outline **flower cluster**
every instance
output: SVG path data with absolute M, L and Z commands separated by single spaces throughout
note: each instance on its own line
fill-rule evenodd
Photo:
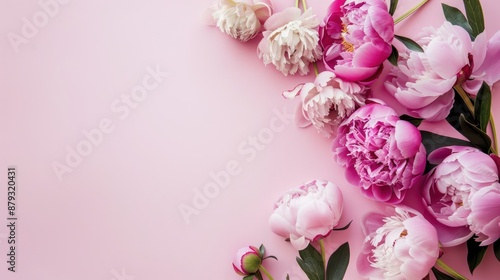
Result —
M 465 15 L 459 9 L 443 4 L 442 8 L 446 19 L 439 27 L 427 27 L 411 38 L 396 35 L 396 24 L 410 16 L 425 4 L 426 0 L 397 19 L 392 18 L 399 1 L 369 0 L 333 0 L 322 22 L 305 3 L 276 12 L 269 1 L 253 1 L 221 0 L 210 10 L 213 23 L 222 31 L 241 41 L 248 41 L 263 32 L 256 51 L 265 64 L 273 64 L 282 75 L 307 74 L 313 69 L 317 77 L 283 92 L 285 99 L 300 98 L 295 118 L 298 127 L 312 126 L 325 137 L 332 138 L 332 157 L 345 172 L 346 181 L 357 187 L 364 197 L 386 206 L 386 213 L 367 213 L 362 225 L 365 238 L 357 262 L 359 276 L 370 279 L 423 279 L 433 272 L 438 279 L 467 279 L 440 260 L 447 248 L 467 242 L 468 258 L 478 260 L 468 264 L 471 273 L 476 269 L 487 246 L 494 244 L 495 255 L 500 260 L 500 162 L 491 108 L 492 99 L 491 88 L 500 78 L 500 32 L 486 33 L 480 0 L 464 0 Z M 313 180 L 287 192 L 277 202 L 269 220 L 271 231 L 289 241 L 299 253 L 298 264 L 311 279 L 334 279 L 327 275 L 345 275 L 349 258 L 349 243 L 340 246 L 326 261 L 324 239 L 337 230 L 347 229 L 349 225 L 339 229 L 344 202 L 341 188 L 331 181 Z M 246 277 L 253 275 L 259 279 L 263 254 L 252 246 L 236 254 L 235 271 Z M 420 123 L 446 121 L 464 137 L 459 139 L 422 130 Z M 401 105 L 394 109 L 372 95 L 384 90 Z

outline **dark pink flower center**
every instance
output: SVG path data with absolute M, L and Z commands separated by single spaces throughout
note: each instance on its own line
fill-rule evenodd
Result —
M 462 68 L 457 74 L 457 79 L 455 85 L 460 85 L 467 81 L 470 77 L 472 73 L 474 67 L 473 56 L 470 52 L 468 55 L 468 59 L 469 63 Z

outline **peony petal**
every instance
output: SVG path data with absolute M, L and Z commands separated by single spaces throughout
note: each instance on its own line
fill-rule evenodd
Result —
M 264 25 L 265 29 L 269 31 L 273 31 L 290 22 L 299 19 L 301 15 L 301 11 L 299 8 L 291 7 L 286 8 L 286 9 L 279 13 L 277 13 L 273 15 L 267 19 Z
M 290 222 L 281 215 L 275 212 L 270 216 L 269 223 L 271 230 L 271 231 L 280 236 L 287 238 L 290 236 L 290 233 L 295 233 L 295 226 L 294 224 L 290 224 Z
M 335 213 L 330 209 L 329 205 L 324 202 L 316 200 L 312 200 L 307 203 L 303 204 L 297 213 L 297 220 L 296 227 L 297 233 L 305 237 L 310 240 L 314 240 L 317 236 L 326 236 L 333 228 L 336 224 L 334 222 L 335 217 Z
M 261 23 L 264 23 L 272 14 L 273 6 L 270 0 L 257 0 L 259 1 L 254 1 L 253 9 L 255 13 L 255 14 Z
M 304 86 L 304 84 L 298 84 L 294 89 L 287 91 L 285 91 L 282 93 L 283 97 L 288 98 L 286 99 L 291 99 L 299 95 L 300 92 Z
M 396 144 L 398 148 L 401 153 L 405 158 L 409 158 L 415 156 L 417 152 L 420 148 L 420 145 L 422 140 L 421 135 L 418 129 L 412 124 L 406 121 L 401 120 L 396 123 L 395 132 L 395 138 Z
M 291 236 L 290 239 L 291 244 L 293 245 L 295 249 L 299 251 L 304 249 L 309 245 L 310 241 L 308 240 L 303 236 L 298 237 L 296 236 Z
M 425 51 L 429 63 L 433 70 L 441 77 L 445 79 L 451 78 L 457 75 L 460 70 L 466 65 L 468 64 L 468 54 L 465 50 L 460 49 L 446 41 L 436 40 L 432 40 L 427 47 Z
M 379 67 L 355 67 L 355 68 L 343 65 L 336 65 L 333 67 L 333 72 L 335 73 L 337 77 L 341 78 L 347 81 L 361 81 L 369 78 L 374 75 L 377 71 Z
M 366 25 L 364 29 L 369 37 L 380 37 L 383 41 L 387 43 L 391 43 L 394 37 L 394 20 L 391 15 L 387 11 L 387 7 L 383 8 L 379 7 L 371 6 L 368 10 L 367 22 L 369 19 L 369 24 Z M 383 2 L 381 1 L 377 1 L 378 3 Z
M 487 84 L 491 86 L 500 79 L 500 62 L 497 57 L 500 57 L 500 31 L 497 31 L 490 40 L 489 40 L 485 57 L 483 64 L 474 72 L 480 73 L 484 73 L 483 79 Z
M 294 116 L 294 120 L 296 125 L 301 128 L 303 128 L 307 127 L 311 125 L 311 121 L 307 118 L 306 113 L 303 109 L 303 107 L 299 104 L 297 107 L 296 112 Z
M 369 42 L 371 43 L 365 43 L 354 52 L 354 56 L 352 62 L 353 68 L 362 67 L 378 68 L 378 66 L 384 62 L 389 56 L 391 52 L 391 46 L 385 43 L 375 43 Z

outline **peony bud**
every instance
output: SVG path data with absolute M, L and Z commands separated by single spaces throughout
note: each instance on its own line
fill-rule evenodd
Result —
M 238 250 L 235 257 L 233 261 L 233 267 L 236 273 L 242 276 L 247 276 L 256 273 L 259 269 L 261 265 L 262 261 L 262 256 L 259 251 L 259 249 L 253 246 L 247 246 Z

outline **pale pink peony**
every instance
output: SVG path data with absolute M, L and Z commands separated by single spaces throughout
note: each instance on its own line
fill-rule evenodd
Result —
M 366 279 L 420 280 L 426 276 L 434 265 L 439 256 L 440 249 L 436 230 L 421 214 L 410 208 L 405 208 L 397 207 L 391 211 L 390 216 L 386 217 L 380 214 L 373 213 L 365 217 L 363 224 L 363 230 L 366 237 L 360 254 L 357 260 L 357 268 L 360 276 Z
M 401 104 L 407 108 L 410 115 L 432 121 L 440 121 L 447 117 L 453 104 L 454 98 L 453 86 L 459 84 L 470 94 L 475 95 L 485 80 L 490 86 L 500 78 L 500 67 L 496 56 L 500 55 L 500 33 L 495 34 L 488 43 L 485 33 L 478 35 L 473 43 L 468 33 L 461 27 L 445 22 L 439 29 L 426 28 L 417 41 L 424 49 L 423 53 L 409 50 L 401 51 L 398 67 L 393 67 L 385 83 L 386 88 Z
M 346 167 L 346 178 L 352 184 L 360 187 L 364 195 L 370 198 L 388 203 L 398 203 L 403 200 L 407 191 L 419 182 L 426 165 L 426 154 L 425 149 L 421 142 L 421 135 L 418 129 L 410 123 L 400 119 L 396 112 L 390 107 L 375 103 L 366 105 L 356 111 L 340 125 L 337 136 L 333 142 L 333 148 L 334 156 L 339 164 Z
M 477 235 L 476 241 L 480 241 L 482 246 L 486 246 L 494 242 L 500 238 L 500 184 L 496 183 L 491 186 L 483 188 L 476 192 L 470 199 L 470 208 L 471 212 L 468 217 L 467 220 L 470 226 L 470 230 Z
M 341 122 L 352 114 L 352 112 L 364 104 L 367 90 L 365 86 L 352 82 L 347 82 L 337 78 L 333 72 L 325 71 L 318 75 L 313 83 L 307 83 L 298 85 L 295 89 L 283 93 L 284 97 L 289 98 L 300 96 L 301 100 L 295 118 L 295 120 L 300 127 L 304 127 L 312 125 L 327 138 L 336 134 L 337 128 Z
M 214 24 L 223 32 L 238 40 L 245 42 L 255 37 L 260 32 L 262 25 L 272 14 L 272 3 L 268 0 L 217 0 L 208 11 Z
M 327 236 L 336 225 L 337 227 L 343 208 L 343 197 L 339 188 L 331 182 L 318 180 L 313 180 L 295 189 L 289 191 L 276 202 L 274 211 L 270 217 L 269 222 L 272 231 L 276 234 L 285 238 L 289 238 L 293 246 L 298 250 L 305 249 L 311 241 L 314 241 Z
M 334 72 L 338 77 L 348 81 L 354 81 L 368 83 L 373 82 L 378 77 L 382 70 L 384 61 L 388 58 L 392 50 L 391 45 L 394 35 L 394 24 L 392 16 L 388 12 L 387 4 L 382 0 L 357 0 L 348 3 L 344 0 L 336 0 L 330 5 L 325 22 L 320 28 L 320 43 L 324 50 L 323 58 L 326 68 Z
M 429 210 L 436 218 L 440 222 L 448 226 L 456 227 L 468 225 L 467 218 L 471 211 L 470 206 L 470 196 L 482 188 L 489 187 L 498 182 L 498 171 L 494 161 L 490 156 L 475 148 L 460 146 L 450 146 L 448 147 L 440 148 L 430 153 L 428 159 L 431 164 L 438 164 L 427 176 L 423 190 L 423 199 Z
M 319 21 L 310 8 L 302 14 L 300 9 L 293 7 L 289 7 L 283 11 L 272 15 L 264 24 L 266 31 L 263 32 L 264 37 L 258 45 L 258 54 L 263 60 L 266 65 L 271 63 L 286 76 L 289 74 L 293 75 L 298 72 L 302 75 L 309 73 L 309 64 L 321 58 L 322 53 L 321 48 L 318 43 L 319 37 L 318 33 L 316 29 L 319 25 Z
M 423 200 L 429 212 L 435 217 L 437 221 L 449 227 L 457 229 L 453 231 L 440 232 L 440 238 L 447 239 L 446 244 L 455 245 L 464 242 L 474 233 L 484 237 L 477 240 L 485 240 L 485 236 L 490 234 L 492 226 L 486 223 L 493 221 L 492 216 L 497 218 L 496 230 L 493 228 L 493 234 L 500 234 L 498 222 L 500 218 L 500 212 L 493 212 L 485 216 L 485 209 L 496 210 L 491 205 L 481 204 L 483 200 L 488 201 L 495 198 L 495 190 L 500 189 L 498 171 L 496 164 L 490 156 L 475 148 L 459 146 L 450 146 L 437 149 L 430 154 L 428 159 L 431 164 L 438 164 L 435 168 L 428 173 L 423 189 Z M 469 234 L 464 236 L 464 228 L 469 228 Z M 488 233 L 480 234 L 484 228 Z

